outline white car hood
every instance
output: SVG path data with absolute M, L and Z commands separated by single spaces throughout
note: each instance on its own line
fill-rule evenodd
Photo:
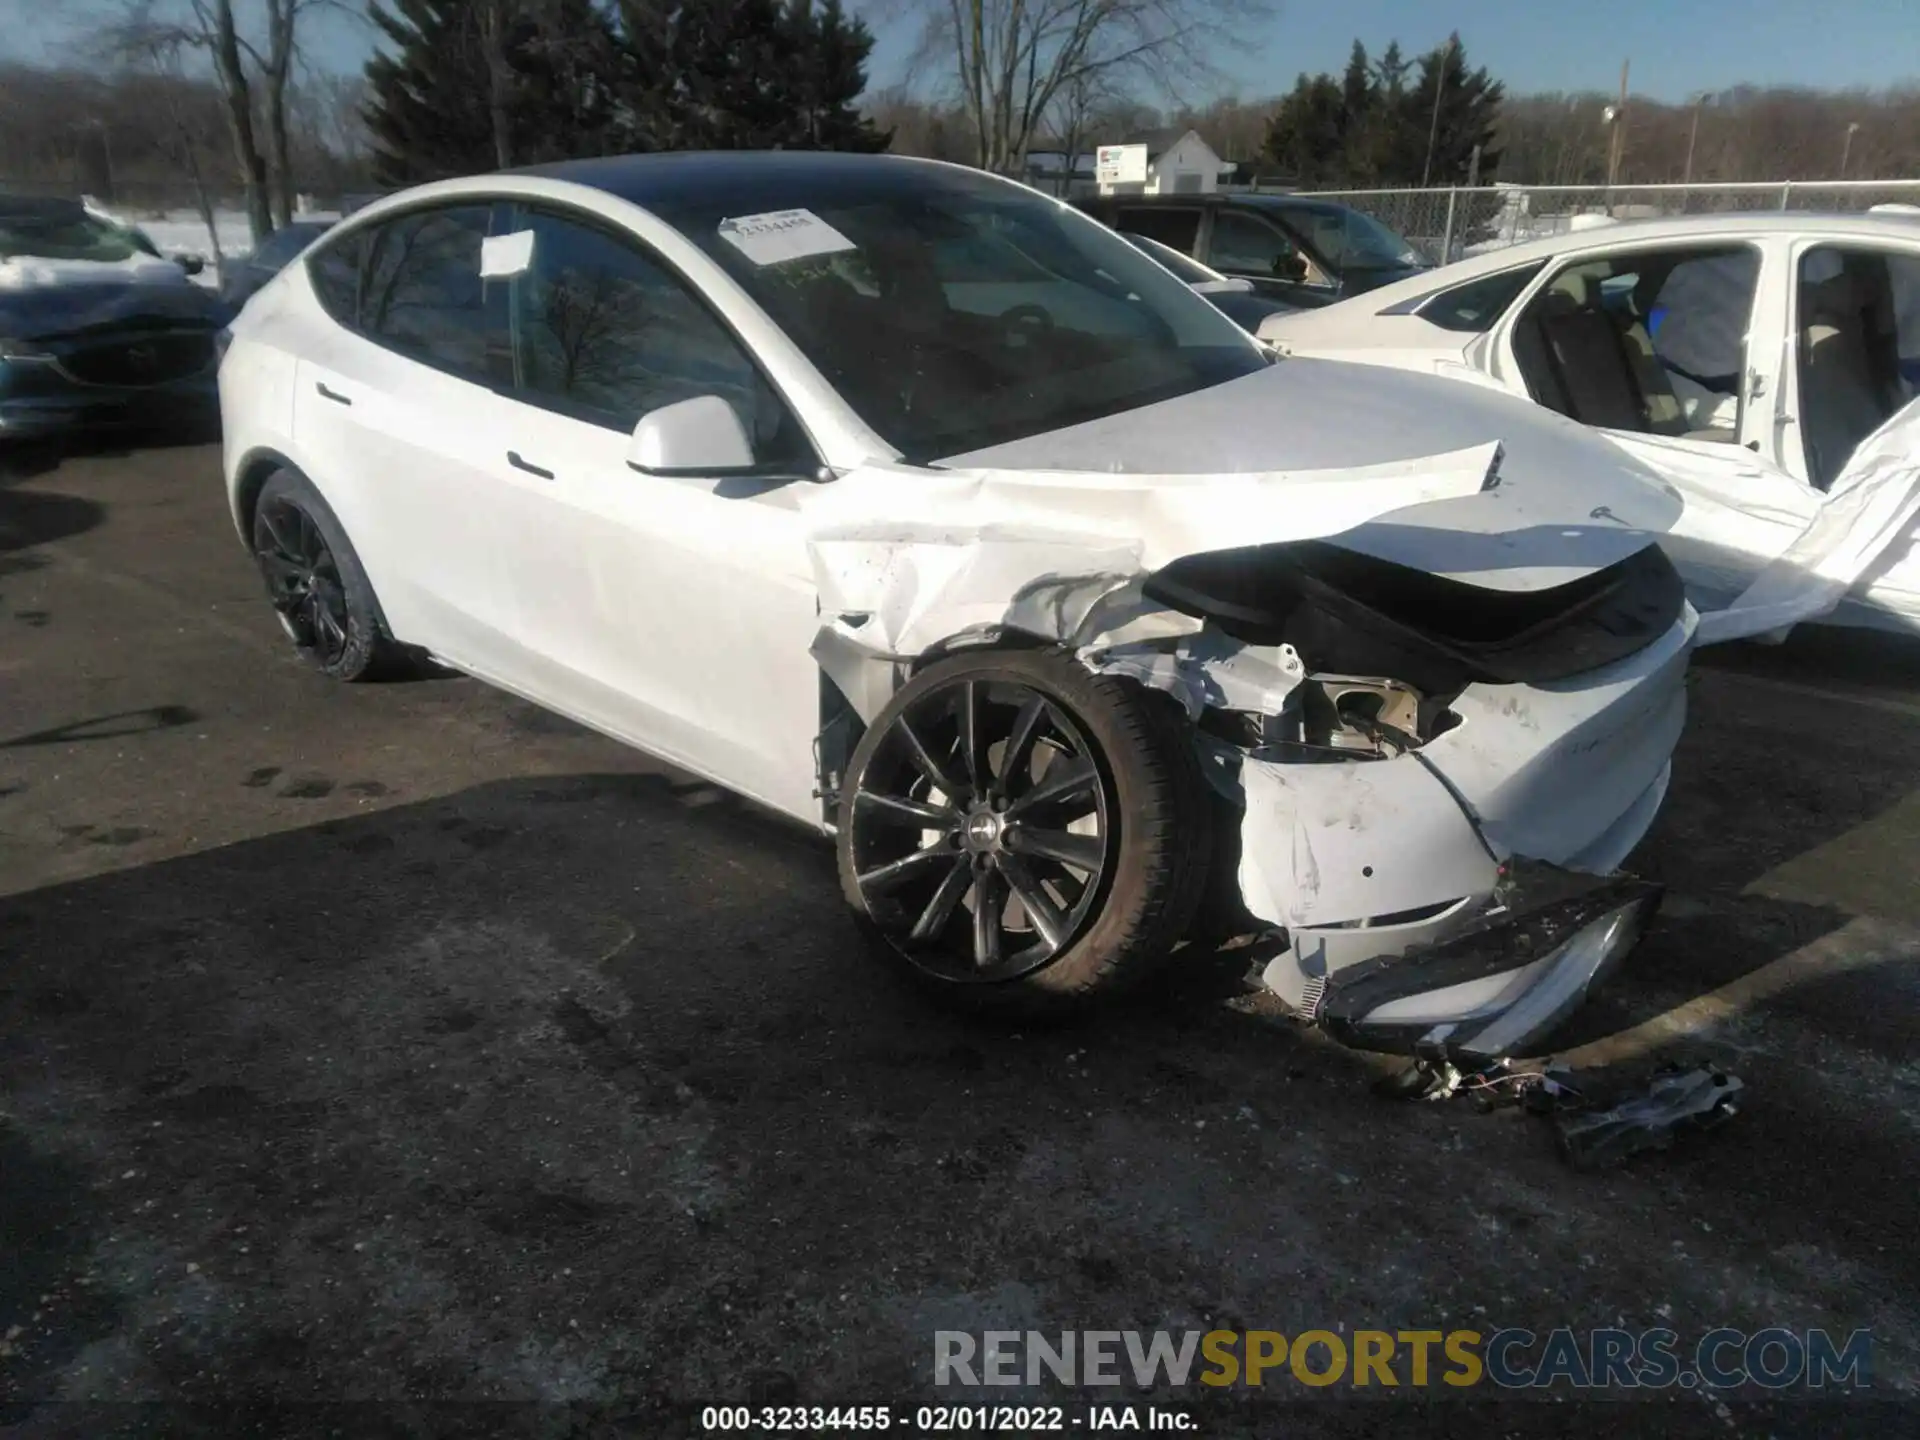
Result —
M 1920 401 L 1895 414 L 1859 446 L 1826 495 L 1802 490 L 1792 511 L 1774 512 L 1768 504 L 1780 472 L 1738 446 L 1701 446 L 1657 435 L 1591 430 L 1666 482 L 1677 481 L 1691 510 L 1672 529 L 1671 551 L 1702 613 L 1697 642 L 1702 645 L 1759 636 L 1778 640 L 1794 624 L 1826 617 L 1855 588 L 1915 550 L 1914 525 L 1920 518 Z M 1479 335 L 1453 333 L 1412 315 L 1378 313 L 1377 295 L 1314 310 L 1271 317 L 1259 327 L 1261 338 L 1290 356 L 1324 356 L 1376 368 L 1383 383 L 1429 374 L 1471 384 L 1474 396 L 1508 393 L 1468 358 Z M 1768 553 L 1762 533 L 1770 527 L 1804 527 L 1756 573 L 1753 556 Z M 1911 620 L 1895 586 L 1870 601 Z M 1559 420 L 1551 412 L 1513 398 L 1533 413 Z
M 1341 533 L 1340 544 L 1380 558 L 1488 588 L 1521 591 L 1560 585 L 1627 557 L 1670 529 L 1683 508 L 1679 494 L 1632 457 L 1572 421 L 1492 390 L 1389 369 L 1304 359 L 1284 361 L 1258 374 L 1152 406 L 955 457 L 949 466 L 1220 476 L 1266 471 L 1325 471 L 1376 466 L 1496 444 L 1503 450 L 1496 487 L 1427 502 Z
M 0 290 L 17 291 L 101 284 L 187 286 L 192 284 L 180 265 L 172 261 L 138 253 L 126 259 L 113 262 L 48 258 L 23 255 L 0 259 Z
M 1394 296 L 1388 290 L 1377 290 L 1326 306 L 1278 314 L 1263 321 L 1258 333 L 1261 339 L 1312 348 L 1324 338 L 1344 348 L 1396 348 L 1450 350 L 1457 353 L 1476 338 L 1476 333 L 1443 329 L 1416 315 L 1405 313 L 1383 314 Z
M 924 467 L 875 461 L 798 495 L 823 621 L 813 653 L 864 718 L 871 719 L 919 654 L 1008 629 L 1078 648 L 1190 631 L 1200 623 L 1144 600 L 1143 578 L 1185 555 L 1334 536 L 1353 549 L 1494 589 L 1528 590 L 1565 582 L 1639 551 L 1679 513 L 1679 501 L 1618 450 L 1570 424 L 1493 394 L 1463 398 L 1463 387 L 1349 366 L 1290 362 L 1208 391 Z

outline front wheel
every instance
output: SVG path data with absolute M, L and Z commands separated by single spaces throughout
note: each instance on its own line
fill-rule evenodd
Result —
M 1027 1010 L 1057 1010 L 1123 989 L 1155 969 L 1185 932 L 1206 879 L 1211 843 L 1205 786 L 1192 745 L 1163 697 L 1120 680 L 1095 675 L 1062 651 L 981 651 L 939 661 L 911 679 L 880 712 L 853 754 L 840 800 L 838 859 L 844 894 L 890 963 L 951 998 Z

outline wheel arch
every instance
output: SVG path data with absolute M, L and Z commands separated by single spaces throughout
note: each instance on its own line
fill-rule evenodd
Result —
M 855 661 L 852 669 L 823 660 L 818 664 L 821 692 L 819 731 L 815 743 L 815 782 L 821 797 L 821 821 L 831 830 L 839 825 L 840 784 L 847 764 L 873 718 L 898 691 L 927 668 L 958 655 L 1067 649 L 1060 639 L 1013 627 L 985 627 L 956 632 L 909 656 L 888 658 L 880 655 L 840 656 Z M 890 672 L 878 687 L 867 681 L 883 672 Z
M 283 453 L 271 447 L 259 446 L 248 451 L 235 467 L 230 500 L 230 507 L 237 532 L 243 543 L 251 547 L 253 518 L 259 495 L 272 474 L 283 469 L 299 475 L 309 484 L 314 483 L 299 466 Z
M 326 506 L 352 546 L 352 536 L 339 516 L 333 500 L 306 470 L 281 451 L 269 446 L 260 446 L 248 451 L 235 468 L 232 492 L 232 513 L 241 542 L 252 552 L 252 529 L 259 498 L 269 480 L 277 473 L 288 473 L 310 488 Z M 381 633 L 390 639 L 396 639 L 370 572 L 366 571 L 365 561 L 354 546 L 356 560 L 365 575 L 374 617 Z

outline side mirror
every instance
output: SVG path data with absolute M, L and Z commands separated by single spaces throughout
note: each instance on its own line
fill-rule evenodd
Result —
M 636 470 L 653 474 L 711 475 L 750 470 L 755 463 L 751 442 L 732 405 L 717 395 L 701 395 L 667 405 L 644 414 L 634 429 L 628 452 L 628 464 Z
M 185 274 L 189 276 L 197 276 L 205 270 L 205 261 L 203 257 L 197 254 L 183 253 L 173 257 Z

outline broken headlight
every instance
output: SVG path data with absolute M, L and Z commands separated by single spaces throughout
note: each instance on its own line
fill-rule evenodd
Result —
M 1441 701 L 1426 697 L 1406 682 L 1380 677 L 1317 674 L 1306 677 L 1289 695 L 1278 713 L 1213 710 L 1201 722 L 1210 732 L 1252 751 L 1260 758 L 1287 763 L 1352 759 L 1386 759 L 1416 749 L 1457 722 Z

